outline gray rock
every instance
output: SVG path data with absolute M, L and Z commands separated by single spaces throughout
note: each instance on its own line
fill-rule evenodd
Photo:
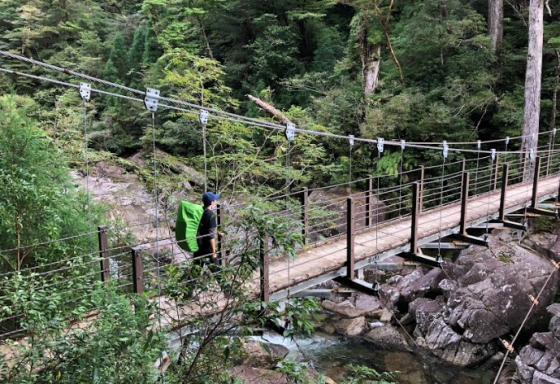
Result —
M 353 318 L 363 316 L 364 312 L 356 309 L 354 305 L 347 300 L 346 300 L 341 303 L 336 303 L 329 300 L 324 300 L 322 303 L 323 308 L 327 310 L 335 313 L 347 318 Z
M 322 303 L 323 308 L 327 310 L 335 313 L 347 318 L 353 318 L 365 316 L 374 316 L 379 308 L 381 304 L 377 298 L 372 298 L 371 302 L 363 299 L 357 302 L 365 304 L 358 308 L 351 303 L 350 301 L 346 300 L 341 303 L 336 303 L 329 300 L 324 300 Z
M 401 293 L 407 291 L 409 291 L 416 282 L 422 277 L 423 277 L 423 273 L 421 269 L 418 268 L 411 273 L 405 276 L 397 283 L 396 287 Z
M 389 323 L 391 320 L 393 316 L 393 312 L 387 309 L 383 309 L 380 319 L 381 322 Z
M 365 317 L 356 317 L 358 318 L 346 319 L 341 319 L 335 323 L 335 327 L 338 332 L 345 335 L 353 336 L 358 335 L 362 333 L 366 324 Z
M 462 367 L 475 365 L 485 360 L 496 352 L 495 347 L 493 343 L 487 344 L 479 344 L 470 342 L 465 340 L 445 323 L 442 319 L 435 319 L 428 327 L 424 340 L 429 349 L 437 356 L 448 362 Z
M 401 275 L 395 275 L 388 279 L 387 280 L 386 282 L 388 285 L 395 286 L 403 279 L 403 276 Z
M 289 349 L 281 345 L 277 344 L 260 342 L 255 340 L 244 341 L 243 348 L 245 355 L 242 361 L 238 361 L 236 365 L 241 365 L 258 368 L 269 369 L 273 368 L 288 355 Z
M 545 333 L 535 333 L 532 337 L 529 344 L 523 348 L 515 360 L 519 377 L 525 382 L 532 383 L 546 383 L 548 379 L 560 380 L 560 340 L 554 336 L 550 331 Z M 549 382 L 554 383 L 554 380 Z
M 365 311 L 368 313 L 382 308 L 382 304 L 380 300 L 376 297 L 361 293 L 356 294 L 355 306 L 357 309 Z
M 538 371 L 536 371 L 533 376 L 533 379 L 532 384 L 560 384 L 560 379 L 554 378 Z
M 395 327 L 389 326 L 387 325 L 385 326 L 376 327 L 369 331 L 364 337 L 369 340 L 379 345 L 384 346 L 390 348 L 403 349 L 407 350 L 409 349 L 408 345 L 403 337 Z
M 400 300 L 401 296 L 400 292 L 398 289 L 387 284 L 381 284 L 379 291 L 379 295 L 381 299 L 387 306 L 391 308 L 395 308 L 396 303 Z
M 406 288 L 402 289 L 401 293 L 404 299 L 409 300 L 413 300 L 418 297 L 421 297 L 427 294 L 437 292 L 439 291 L 438 287 L 440 282 L 444 279 L 444 274 L 442 270 L 438 268 L 433 269 L 426 274 L 418 278 L 414 281 Z M 403 279 L 404 281 L 408 276 Z
M 443 305 L 440 300 L 432 300 L 424 298 L 419 298 L 410 304 L 409 309 L 409 314 L 413 316 L 416 320 L 418 330 L 423 334 L 426 334 L 431 323 L 437 318 L 441 317 L 441 310 Z
M 458 286 L 458 285 L 455 281 L 447 279 L 442 279 L 438 285 L 438 289 L 442 292 L 445 298 L 448 299 L 453 292 L 457 290 Z

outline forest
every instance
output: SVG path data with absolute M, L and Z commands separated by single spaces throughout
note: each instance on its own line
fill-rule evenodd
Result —
M 26 1 L 7 0 L 0 3 L 0 48 L 137 89 L 156 88 L 169 97 L 250 117 L 273 118 L 247 98 L 249 94 L 275 106 L 301 127 L 344 135 L 424 142 L 488 140 L 520 135 L 523 124 L 524 91 L 529 18 L 529 1 L 473 1 L 285 0 L 263 1 L 258 0 Z M 139 105 L 99 96 L 89 111 L 91 123 L 88 147 L 126 157 L 140 150 L 151 138 L 147 116 Z M 2 74 L 1 92 L 27 95 L 37 101 L 36 117 L 47 123 L 45 129 L 72 153 L 79 142 L 80 101 L 74 90 Z M 348 143 L 334 140 L 302 138 L 295 149 L 295 178 L 300 177 L 300 183 L 310 183 L 310 174 L 314 174 L 314 183 L 336 182 L 347 179 Z M 540 131 L 549 131 L 556 125 L 560 32 L 557 4 L 546 4 L 544 12 L 544 39 Z M 224 173 L 230 162 L 245 164 L 250 153 L 264 144 L 265 134 L 255 129 L 224 123 L 210 128 L 208 141 L 214 152 L 215 182 L 233 177 Z M 198 117 L 166 110 L 158 115 L 156 138 L 158 148 L 199 166 L 203 148 Z M 434 153 L 408 151 L 402 164 L 400 153 L 385 152 L 382 168 L 393 173 L 398 166 L 405 170 L 432 160 Z M 261 166 L 270 171 L 268 185 L 277 186 L 283 176 L 275 171 L 285 149 L 275 140 L 261 151 L 267 157 Z M 370 145 L 358 145 L 354 150 L 353 173 L 359 176 L 370 173 L 377 161 Z M 46 71 L 6 59 L 2 67 L 42 74 Z M 498 28 L 489 29 L 488 13 L 499 2 L 503 16 L 496 21 Z M 67 79 L 63 74 L 50 72 L 51 78 Z M 228 140 L 233 131 L 239 140 Z
M 471 143 L 496 140 L 523 135 L 531 7 L 538 3 L 544 18 L 539 132 L 551 132 L 557 126 L 557 98 L 560 85 L 560 4 L 541 0 L 18 0 L 0 1 L 0 49 L 142 91 L 154 87 L 164 96 L 214 110 L 281 124 L 289 120 L 302 129 L 323 132 L 325 136 L 298 134 L 292 143 L 281 133 L 242 123 L 239 119 L 211 120 L 203 131 L 198 114 L 162 108 L 153 117 L 140 103 L 95 93 L 86 106 L 77 90 L 55 82 L 81 83 L 79 79 L 0 55 L 0 149 L 0 330 L 17 332 L 19 327 L 53 336 L 43 341 L 33 339 L 36 352 L 28 350 L 16 370 L 0 358 L 0 378 L 9 382 L 89 382 L 158 382 L 157 374 L 146 367 L 159 357 L 165 341 L 151 331 L 154 307 L 145 297 L 134 299 L 135 313 L 117 286 L 110 292 L 92 283 L 90 269 L 79 263 L 98 259 L 81 258 L 97 239 L 77 236 L 106 222 L 106 209 L 78 190 L 69 175 L 71 170 L 87 174 L 90 164 L 106 162 L 138 174 L 146 189 L 159 196 L 164 208 L 175 209 L 174 193 L 189 182 L 195 187 L 191 196 L 198 196 L 203 186 L 239 198 L 282 196 L 287 188 L 318 187 L 362 179 L 372 174 L 394 176 L 381 183 L 402 183 L 405 171 L 442 163 L 441 150 L 387 147 L 382 156 L 372 142 L 353 145 L 332 136 L 393 140 L 438 145 L 444 141 Z M 186 363 L 169 374 L 179 382 L 226 382 L 230 379 L 212 359 L 213 354 L 233 355 L 239 345 L 213 335 L 208 349 L 198 356 L 182 356 Z M 256 208 L 245 215 L 249 227 L 267 228 L 278 235 L 278 245 L 288 250 L 296 242 L 282 225 L 263 219 L 264 213 Z M 77 343 L 67 343 L 68 318 L 82 318 L 92 307 L 100 309 L 94 332 L 73 335 Z M 310 332 L 315 303 L 294 303 L 294 318 L 302 317 L 298 331 Z M 182 300 L 190 294 L 180 283 L 180 270 L 171 269 L 165 288 Z M 63 291 L 53 294 L 42 287 L 64 283 L 69 276 L 77 279 L 72 290 L 93 290 L 88 297 Z M 522 149 L 521 139 L 482 145 L 484 150 Z M 261 314 L 254 303 L 244 302 L 233 309 L 234 314 Z M 113 247 L 130 246 L 129 234 L 119 234 L 109 240 Z M 254 97 L 280 111 L 281 119 L 254 102 Z M 97 89 L 126 95 L 124 90 L 93 83 Z M 147 160 L 143 169 L 129 160 L 139 153 Z M 50 271 L 62 265 L 68 271 L 51 281 Z M 31 268 L 40 273 L 27 280 L 18 272 Z M 89 370 L 89 355 L 99 359 L 99 370 Z M 14 71 L 56 80 L 42 81 L 8 72 Z M 477 155 L 452 152 L 451 161 Z M 244 295 L 241 285 L 231 288 L 240 300 Z M 242 332 L 250 333 L 254 324 L 247 320 Z M 36 351 L 55 351 L 52 360 Z M 557 138 L 543 134 L 541 145 Z M 104 337 L 118 339 L 117 344 L 108 344 Z M 252 268 L 239 272 L 248 279 Z M 123 322 L 110 322 L 115 313 Z M 194 174 L 181 173 L 186 165 Z M 61 306 L 66 299 L 75 304 Z M 66 237 L 71 242 L 55 242 Z M 24 320 L 13 320 L 24 313 Z

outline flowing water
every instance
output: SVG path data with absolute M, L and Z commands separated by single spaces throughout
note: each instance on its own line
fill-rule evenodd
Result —
M 446 364 L 434 357 L 417 352 L 413 353 L 383 349 L 367 341 L 357 338 L 349 338 L 319 333 L 310 338 L 297 340 L 297 343 L 273 333 L 266 333 L 261 340 L 285 346 L 291 351 L 287 358 L 309 363 L 319 372 L 337 381 L 343 379 L 346 375 L 346 366 L 350 364 L 361 365 L 376 369 L 380 372 L 387 371 L 400 371 L 399 380 L 400 384 L 481 384 L 492 383 L 497 370 L 496 364 L 488 363 L 476 368 L 460 368 Z

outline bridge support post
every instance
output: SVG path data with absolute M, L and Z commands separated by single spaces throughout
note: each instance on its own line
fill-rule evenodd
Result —
M 503 165 L 502 174 L 501 193 L 500 200 L 500 204 L 498 220 L 502 222 L 506 221 L 505 220 L 505 208 L 506 192 L 508 184 L 509 164 L 507 164 L 507 163 Z
M 461 196 L 461 204 L 460 225 L 460 229 L 458 234 L 454 234 L 453 237 L 462 241 L 473 244 L 483 246 L 488 246 L 488 242 L 481 238 L 473 236 L 467 234 L 467 215 L 469 192 L 469 173 L 464 171 L 462 175 Z
M 309 243 L 309 204 L 309 195 L 308 188 L 304 187 L 301 192 L 300 196 L 300 200 L 302 209 L 301 217 L 302 223 L 302 234 L 304 241 L 304 245 L 308 245 Z
M 541 159 L 538 155 L 535 159 L 535 167 L 533 181 L 532 195 L 531 204 L 531 208 L 536 210 L 537 206 L 538 191 L 539 175 L 540 171 Z
M 530 208 L 527 209 L 527 211 L 537 215 L 540 215 L 553 217 L 557 217 L 556 212 L 543 209 L 537 207 L 538 201 L 538 188 L 540 169 L 541 163 L 541 159 L 538 155 L 535 159 L 535 167 L 534 172 L 532 193 L 531 204 Z
M 373 199 L 373 177 L 372 175 L 368 175 L 368 188 L 366 194 L 365 215 L 366 215 L 365 219 L 366 223 L 365 222 L 366 227 L 370 227 L 372 225 L 372 221 Z
M 133 288 L 133 292 L 139 294 L 144 294 L 143 262 L 141 256 L 142 250 L 139 248 L 132 248 L 131 257 L 132 255 L 132 268 Z
M 552 146 L 552 139 L 553 141 L 552 137 L 549 142 L 548 149 L 548 156 L 546 168 L 546 176 L 548 176 L 550 171 L 551 158 Z
M 410 242 L 411 246 L 409 252 L 404 252 L 398 255 L 404 259 L 425 264 L 434 267 L 440 267 L 440 265 L 435 258 L 428 256 L 422 255 L 419 249 L 418 242 L 418 229 L 420 212 L 421 202 L 421 184 L 417 182 L 412 184 L 412 200 L 411 223 L 411 233 Z M 423 167 L 422 172 L 423 174 Z
M 218 237 L 218 253 L 220 256 L 220 261 L 222 266 L 226 266 L 227 262 L 227 250 L 225 244 L 225 237 Z M 220 203 L 217 208 L 217 222 L 218 228 L 224 228 L 222 227 L 225 223 L 225 215 L 223 206 Z
M 526 230 L 526 227 L 522 224 L 511 221 L 506 220 L 505 210 L 506 194 L 508 185 L 509 171 L 509 164 L 505 163 L 502 167 L 501 195 L 500 196 L 500 206 L 498 216 L 498 220 L 496 221 L 503 223 L 504 227 L 520 230 Z
M 266 236 L 261 236 L 260 243 L 260 248 L 259 252 L 260 256 L 260 300 L 267 303 L 270 299 L 269 280 L 269 261 L 268 244 L 268 240 Z
M 467 204 L 469 192 L 469 172 L 463 172 L 462 177 L 461 201 L 460 229 L 459 235 L 467 235 L 466 229 L 467 229 L 466 223 L 467 219 L 466 220 L 467 214 Z
M 410 254 L 418 254 L 418 225 L 420 198 L 421 189 L 420 188 L 419 183 L 413 183 L 412 188 L 412 202 L 411 225 L 411 245 Z
M 346 277 L 352 281 L 355 277 L 355 270 L 354 266 L 355 264 L 354 243 L 355 237 L 354 232 L 354 202 L 352 197 L 348 197 L 347 200 L 347 260 L 346 264 L 347 270 Z
M 98 239 L 100 256 L 101 278 L 101 282 L 108 282 L 110 278 L 109 261 L 108 241 L 107 232 L 107 228 L 104 226 L 98 226 Z
M 424 166 L 421 166 L 420 172 L 421 172 L 420 178 L 419 191 L 418 202 L 417 200 L 418 208 L 418 213 L 422 212 L 423 208 L 423 196 L 424 186 L 425 170 Z

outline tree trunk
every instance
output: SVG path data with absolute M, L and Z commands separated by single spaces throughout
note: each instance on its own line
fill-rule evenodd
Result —
M 526 153 L 522 155 L 526 159 L 531 150 L 536 156 L 539 128 L 540 106 L 543 44 L 543 18 L 544 0 L 531 0 L 529 12 L 529 38 L 527 62 L 526 79 L 525 84 L 523 132 L 522 150 Z M 524 181 L 532 178 L 534 170 L 534 158 L 527 161 L 524 171 Z
M 366 95 L 374 93 L 378 84 L 379 78 L 380 64 L 381 44 L 377 44 L 370 52 L 364 53 L 363 64 L 363 86 L 364 94 Z
M 201 33 L 202 36 L 206 46 L 206 50 L 210 59 L 214 59 L 212 50 L 209 43 L 208 37 L 204 28 L 201 17 L 197 16 L 196 18 L 198 22 Z
M 503 36 L 503 0 L 488 0 L 488 28 L 490 36 L 492 49 L 495 53 L 498 51 L 501 45 Z
M 291 120 L 286 117 L 281 111 L 269 104 L 260 99 L 255 97 L 251 95 L 247 95 L 248 99 L 256 104 L 261 108 L 267 112 L 271 114 L 280 120 L 283 124 L 287 125 L 288 123 L 292 123 Z

